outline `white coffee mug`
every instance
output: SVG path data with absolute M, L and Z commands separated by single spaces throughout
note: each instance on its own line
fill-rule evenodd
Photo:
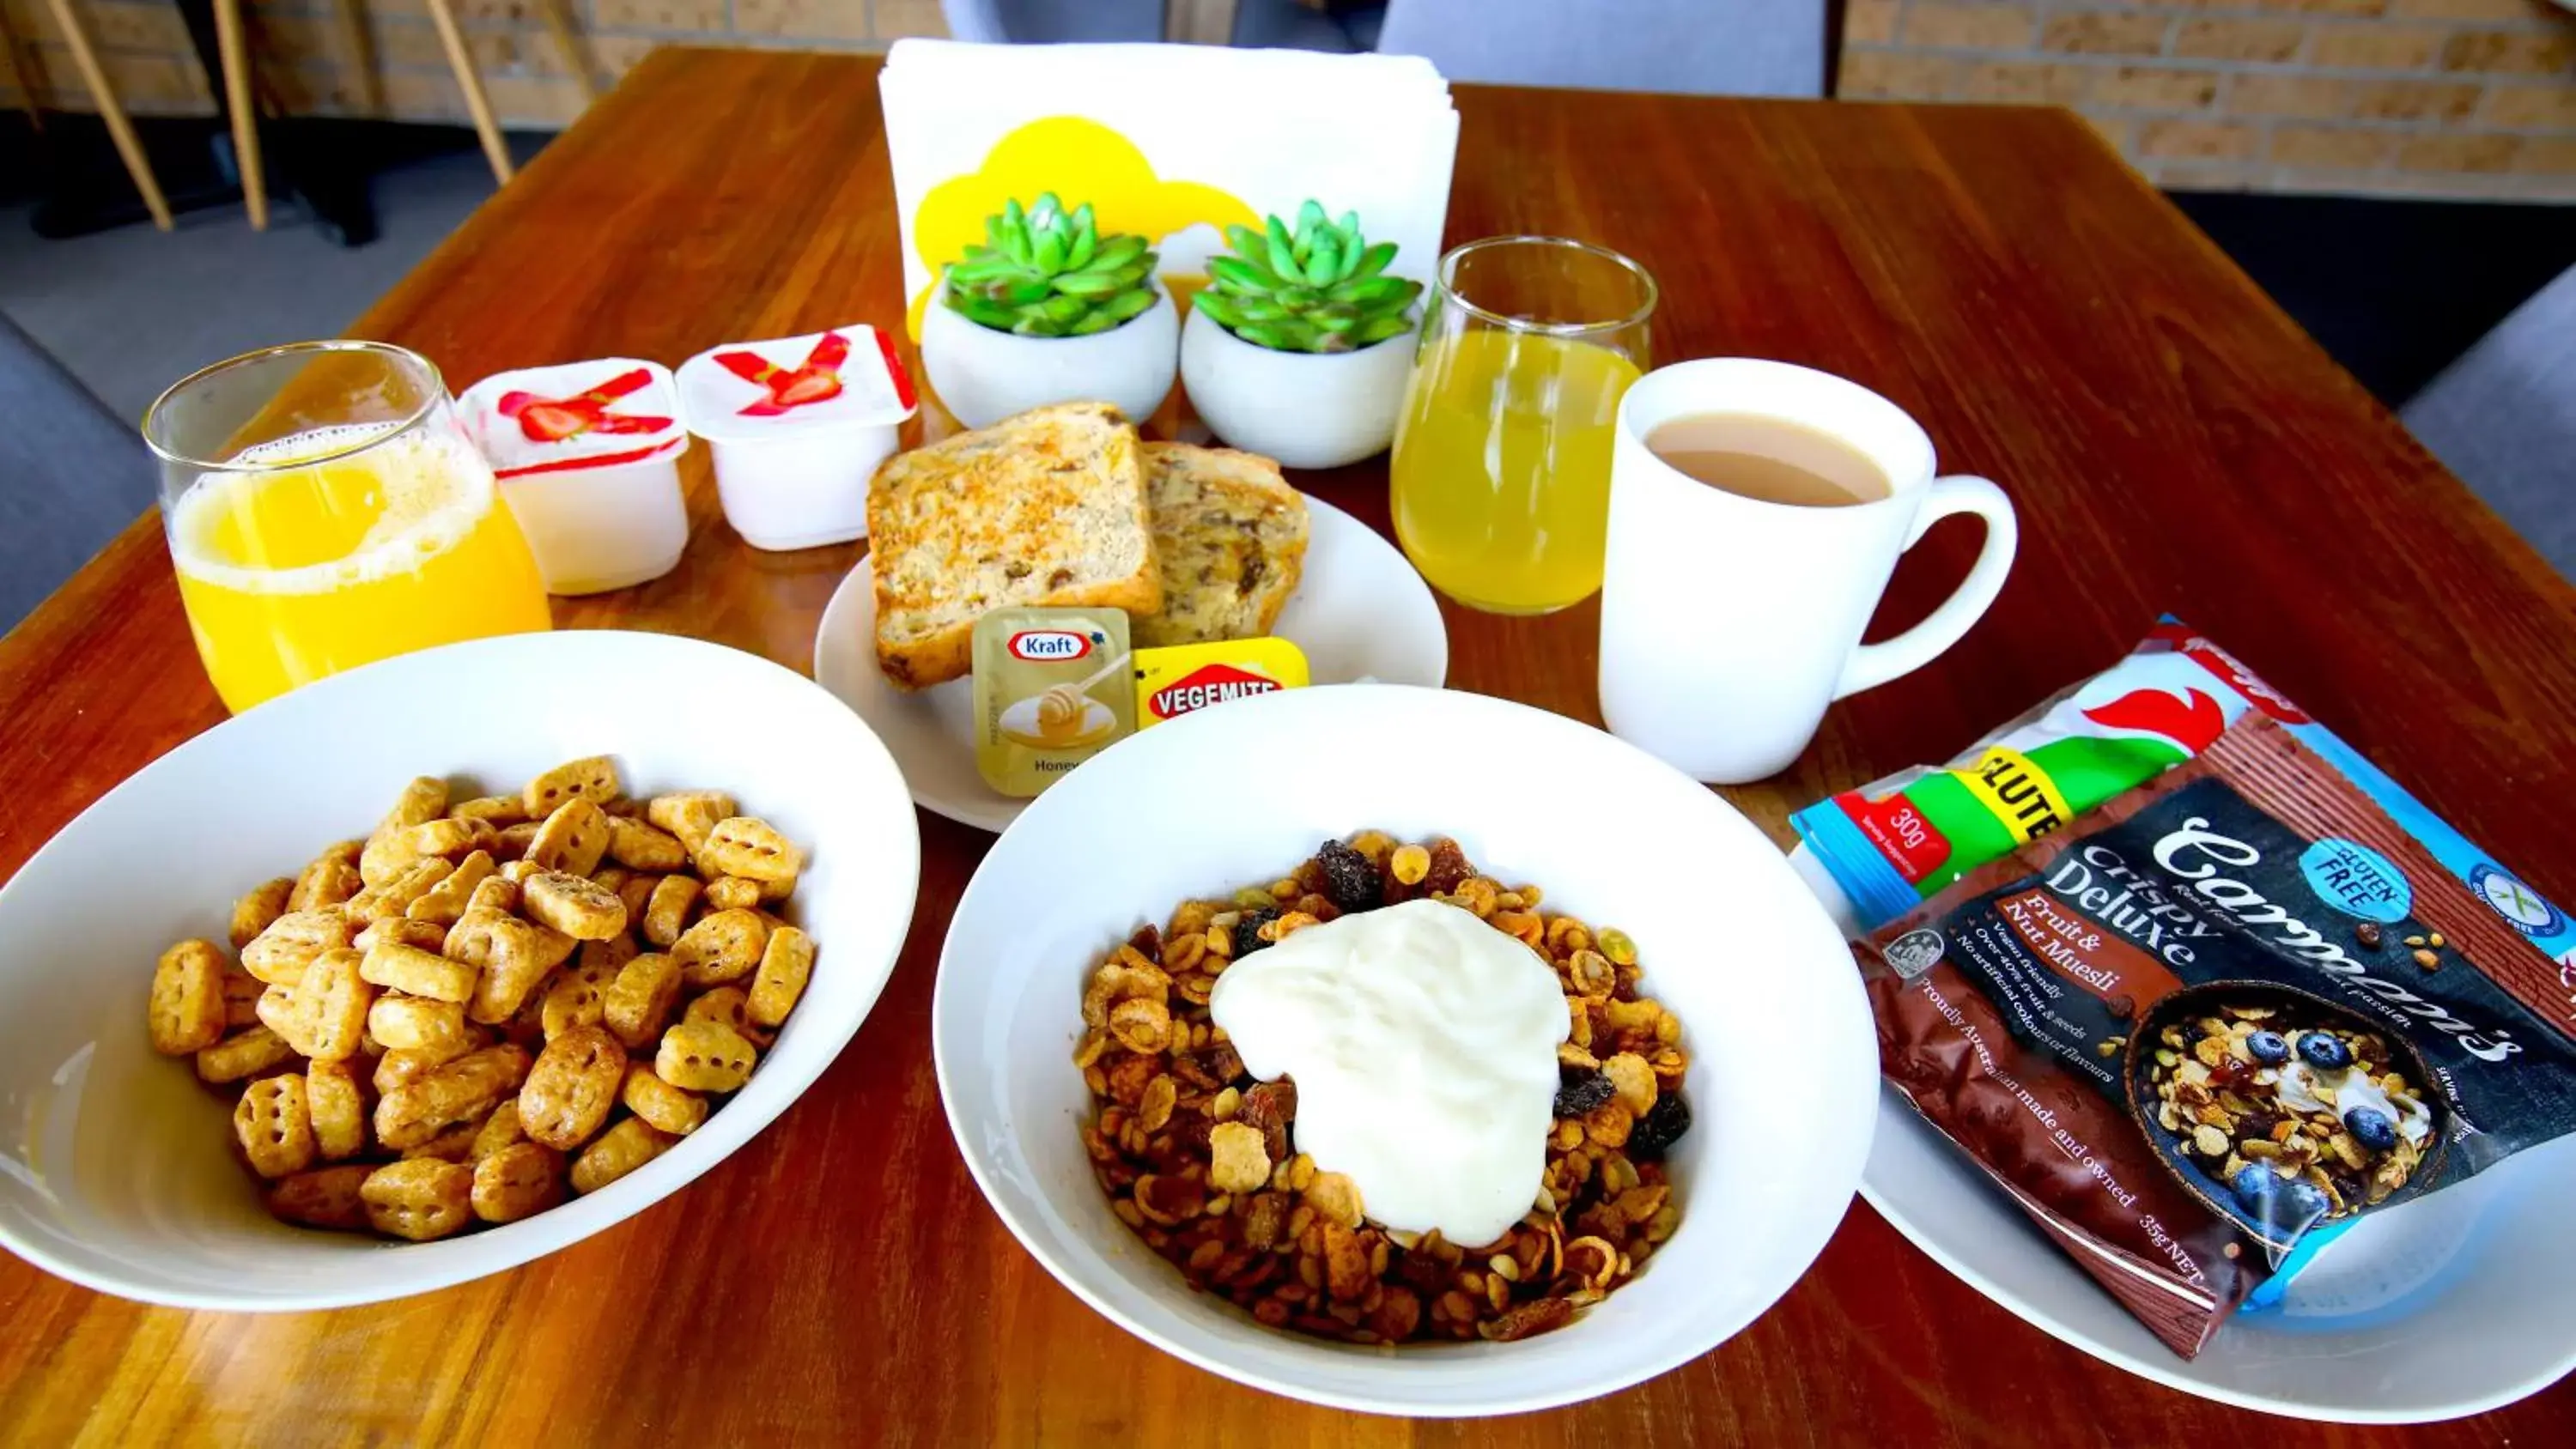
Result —
M 1686 362 L 1656 370 L 1629 388 L 1619 408 L 1609 508 L 1598 677 L 1601 712 L 1611 731 L 1703 781 L 1738 784 L 1776 774 L 1801 754 L 1830 702 L 1915 670 L 1954 644 L 1997 598 L 2015 554 L 2018 527 L 2010 502 L 1993 482 L 1974 476 L 1934 477 L 1934 448 L 1921 426 L 1891 402 L 1845 378 L 1782 362 L 1727 358 Z M 1673 419 L 1709 413 L 1775 418 L 1834 436 L 1876 464 L 1891 486 L 1887 497 L 1843 506 L 1806 506 L 1751 499 L 1696 480 L 1658 458 L 1645 442 L 1656 427 Z M 1984 548 L 1959 589 L 1924 621 L 1893 639 L 1863 646 L 1860 638 L 1901 556 L 1939 519 L 1963 511 L 1984 517 Z

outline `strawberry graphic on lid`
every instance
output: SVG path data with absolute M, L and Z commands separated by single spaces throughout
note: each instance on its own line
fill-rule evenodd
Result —
M 552 400 L 525 389 L 504 392 L 493 406 L 502 417 L 516 419 L 523 435 L 533 443 L 559 442 L 589 432 L 623 435 L 657 433 L 671 426 L 671 417 L 623 414 L 608 411 L 609 404 L 647 387 L 653 380 L 651 369 L 639 367 L 621 373 L 575 396 Z
M 839 370 L 849 355 L 850 341 L 839 332 L 826 332 L 814 345 L 801 366 L 786 369 L 747 349 L 715 352 L 713 362 L 734 375 L 762 387 L 767 395 L 738 409 L 741 417 L 775 416 L 789 409 L 836 398 L 844 391 Z
M 686 361 L 677 371 L 681 415 L 688 429 L 711 443 L 720 500 L 736 531 L 756 548 L 804 548 L 863 536 L 867 478 L 895 445 L 898 427 L 917 407 L 914 389 L 887 333 L 855 324 L 792 337 L 721 344 Z

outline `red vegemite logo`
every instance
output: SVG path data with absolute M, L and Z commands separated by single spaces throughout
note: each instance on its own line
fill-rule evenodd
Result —
M 1230 665 L 1212 663 L 1151 694 L 1147 707 L 1159 719 L 1168 719 L 1200 708 L 1238 698 L 1280 690 L 1282 686 L 1271 678 Z
M 1091 650 L 1091 642 L 1084 634 L 1065 630 L 1024 630 L 1013 634 L 1006 643 L 1007 652 L 1017 659 L 1035 662 L 1058 662 L 1081 658 Z

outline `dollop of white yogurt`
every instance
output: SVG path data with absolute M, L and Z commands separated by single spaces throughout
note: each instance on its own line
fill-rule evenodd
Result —
M 1303 928 L 1274 945 L 1238 959 L 1218 977 L 1209 1005 L 1250 1072 L 1265 1080 L 1293 1076 L 1297 1093 L 1294 1141 L 1320 1168 L 1352 1178 L 1367 1216 L 1388 1228 L 1417 1233 L 1436 1229 L 1450 1242 L 1470 1247 L 1493 1242 L 1531 1210 L 1542 1179 L 1558 1081 L 1557 1045 L 1570 1036 L 1570 1015 L 1553 969 L 1531 949 L 1461 907 L 1420 899 Z

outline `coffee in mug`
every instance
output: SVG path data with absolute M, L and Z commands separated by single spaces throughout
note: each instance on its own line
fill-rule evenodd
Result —
M 1752 413 L 1712 412 L 1682 415 L 1656 426 L 1645 438 L 1647 448 L 1669 466 L 1701 483 L 1759 501 L 1814 507 L 1848 506 L 1887 497 L 1891 489 L 1886 475 L 1868 455 L 1830 432 L 1786 419 Z
M 1919 668 L 1958 640 L 1999 594 L 2017 543 L 2014 509 L 1999 488 L 1980 477 L 1935 477 L 1933 448 L 1923 429 L 1891 402 L 1850 381 L 1789 363 L 1711 358 L 1662 368 L 1632 384 L 1621 401 L 1614 439 L 1598 674 L 1602 717 L 1613 732 L 1702 781 L 1742 783 L 1781 771 L 1805 748 L 1829 702 Z M 1962 511 L 1983 517 L 1986 544 L 1959 590 L 1919 625 L 1880 644 L 1860 640 L 1899 558 L 1937 518 Z

